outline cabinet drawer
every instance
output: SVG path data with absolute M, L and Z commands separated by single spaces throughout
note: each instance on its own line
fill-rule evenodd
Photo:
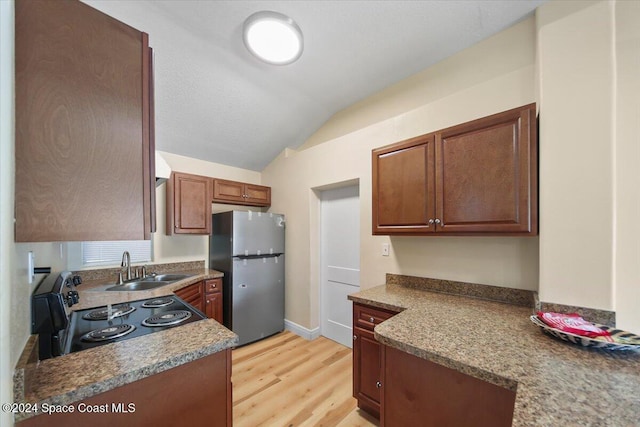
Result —
M 222 288 L 222 279 L 218 278 L 214 278 L 216 279 L 211 279 L 205 280 L 204 285 L 205 290 L 203 291 L 206 293 L 221 292 Z
M 187 302 L 192 304 L 195 302 L 201 305 L 202 295 L 203 297 L 202 288 L 202 282 L 197 283 L 181 289 L 175 291 L 176 295 Z
M 376 325 L 384 321 L 397 314 L 397 312 L 360 304 L 353 304 L 354 323 L 353 327 L 359 327 L 366 330 L 372 331 Z

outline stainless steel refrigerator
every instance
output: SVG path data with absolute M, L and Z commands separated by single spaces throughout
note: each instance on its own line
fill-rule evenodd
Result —
M 210 268 L 223 272 L 223 309 L 224 325 L 239 335 L 239 346 L 256 341 L 284 330 L 284 260 L 285 224 L 283 215 L 268 213 L 235 211 L 213 214 L 212 229 L 209 248 L 210 256 Z

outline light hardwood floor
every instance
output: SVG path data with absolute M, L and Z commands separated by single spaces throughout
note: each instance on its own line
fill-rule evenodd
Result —
M 328 426 L 354 427 L 379 426 L 377 420 L 357 409 L 356 401 L 352 396 L 352 354 L 350 349 L 323 337 L 310 341 L 286 331 L 267 339 L 233 350 L 232 380 L 233 384 L 233 425 L 237 427 L 248 426 L 283 426 L 287 427 L 310 426 Z

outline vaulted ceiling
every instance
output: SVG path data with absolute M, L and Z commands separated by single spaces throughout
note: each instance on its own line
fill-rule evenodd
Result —
M 335 113 L 364 98 L 508 27 L 530 15 L 545 0 L 526 0 L 320 1 L 297 1 L 85 0 L 90 5 L 148 34 L 155 54 L 156 149 L 247 169 L 260 171 L 286 147 L 295 148 L 301 145 Z M 296 21 L 304 35 L 304 51 L 298 62 L 285 66 L 266 65 L 255 58 L 246 50 L 242 40 L 242 25 L 247 16 L 259 10 L 271 10 L 286 14 Z

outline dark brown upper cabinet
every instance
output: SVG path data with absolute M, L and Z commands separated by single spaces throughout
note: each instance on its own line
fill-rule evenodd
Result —
M 211 230 L 212 213 L 210 196 L 212 178 L 177 172 L 172 172 L 170 178 L 167 183 L 166 200 L 167 219 L 166 226 L 166 234 L 209 234 Z
M 155 198 L 153 155 L 152 60 L 147 35 L 78 1 L 50 1 L 20 0 L 15 3 L 16 138 L 15 155 L 15 240 L 19 242 L 40 241 L 133 240 L 149 239 L 155 222 Z
M 265 207 L 271 206 L 271 187 L 219 179 L 213 179 L 213 194 L 212 199 L 214 203 L 231 204 Z
M 386 235 L 427 235 L 438 234 L 461 235 L 536 235 L 538 231 L 537 204 L 537 136 L 535 103 L 524 106 L 377 149 L 372 151 L 373 205 L 373 234 Z

